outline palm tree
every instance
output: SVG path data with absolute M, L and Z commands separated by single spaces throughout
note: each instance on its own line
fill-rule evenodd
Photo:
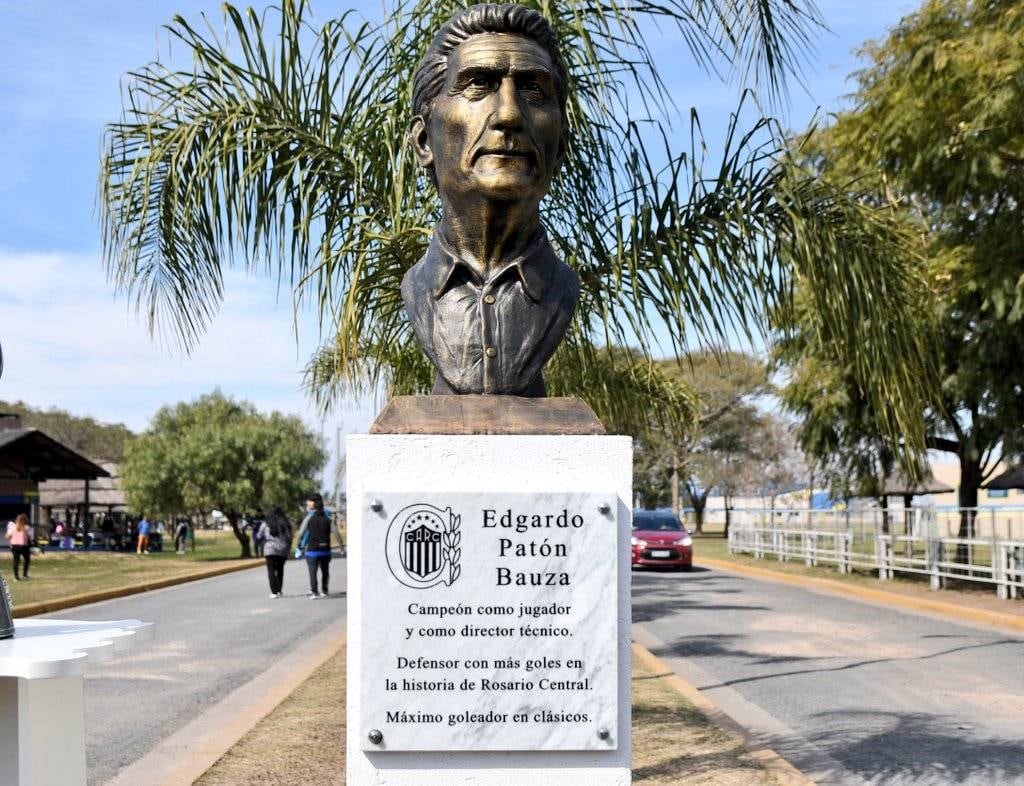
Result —
M 847 362 L 866 395 L 876 402 L 883 432 L 919 445 L 922 380 L 931 379 L 920 315 L 912 238 L 883 212 L 805 174 L 792 163 L 791 142 L 768 117 L 741 129 L 740 112 L 780 101 L 821 20 L 811 0 L 530 0 L 553 24 L 562 44 L 571 82 L 569 157 L 543 209 L 552 243 L 583 281 L 577 316 L 547 373 L 550 393 L 581 395 L 616 429 L 642 428 L 651 409 L 683 421 L 694 412 L 692 392 L 669 379 L 649 362 L 655 354 L 767 334 L 768 314 L 787 310 L 794 281 L 813 294 L 814 328 Z M 236 266 L 286 281 L 299 299 L 316 302 L 327 342 L 309 363 L 309 381 L 324 401 L 342 390 L 362 391 L 384 384 L 394 394 L 427 389 L 432 374 L 405 321 L 399 290 L 400 277 L 422 255 L 438 215 L 438 197 L 406 145 L 412 72 L 438 26 L 463 4 L 449 0 L 397 0 L 383 23 L 371 24 L 351 13 L 317 24 L 306 0 L 282 0 L 282 7 L 259 13 L 225 4 L 224 37 L 175 17 L 166 31 L 191 57 L 191 69 L 176 69 L 158 60 L 129 75 L 122 119 L 107 128 L 99 194 L 106 262 L 112 279 L 147 316 L 152 331 L 167 331 L 186 349 L 193 347 L 222 300 L 225 269 Z M 722 151 L 708 155 L 695 111 L 690 114 L 692 145 L 682 152 L 671 145 L 671 121 L 679 116 L 644 37 L 654 24 L 671 27 L 708 74 L 732 76 L 744 87 Z

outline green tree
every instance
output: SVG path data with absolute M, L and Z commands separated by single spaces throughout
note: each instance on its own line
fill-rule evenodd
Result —
M 644 507 L 672 506 L 677 515 L 680 509 L 680 488 L 684 487 L 691 506 L 695 508 L 696 530 L 701 532 L 708 491 L 725 475 L 718 472 L 719 459 L 727 453 L 752 457 L 745 428 L 761 418 L 753 400 L 769 390 L 766 365 L 754 356 L 741 352 L 718 350 L 688 353 L 675 361 L 662 361 L 658 364 L 665 377 L 696 393 L 695 413 L 678 427 L 668 424 L 652 424 L 635 443 L 634 486 Z
M 935 340 L 927 349 L 939 363 L 942 399 L 918 413 L 927 428 L 926 447 L 956 453 L 960 463 L 959 504 L 966 509 L 978 505 L 978 490 L 1003 454 L 1020 454 L 1024 412 L 1024 276 L 1024 228 L 1019 207 L 1024 196 L 1024 131 L 1019 118 L 1024 100 L 1024 8 L 1014 1 L 928 0 L 918 12 L 907 17 L 882 41 L 869 43 L 862 52 L 868 63 L 860 72 L 852 109 L 837 116 L 830 127 L 816 134 L 804 150 L 814 171 L 834 183 L 853 183 L 864 202 L 882 207 L 919 236 L 920 272 L 927 286 L 926 308 L 936 327 Z M 878 402 L 865 397 L 854 372 L 815 327 L 812 309 L 791 309 L 781 321 L 782 330 L 797 341 L 780 343 L 780 357 L 793 371 L 793 382 L 785 396 L 803 419 L 803 447 L 818 456 L 839 456 L 839 465 L 852 468 L 862 484 L 890 473 L 897 448 L 876 425 Z M 960 536 L 973 535 L 973 516 L 962 514 Z M 923 468 L 923 453 L 918 451 L 910 470 Z
M 701 532 L 708 497 L 713 489 L 724 498 L 725 512 L 724 537 L 728 537 L 734 498 L 745 493 L 772 494 L 784 467 L 783 458 L 786 446 L 782 440 L 782 427 L 777 417 L 748 402 L 741 401 L 728 409 L 694 446 L 686 461 L 686 495 L 695 511 L 696 531 Z
M 91 417 L 74 415 L 60 408 L 39 409 L 20 401 L 12 402 L 0 401 L 0 412 L 18 415 L 23 425 L 28 428 L 36 428 L 75 451 L 95 460 L 119 462 L 122 456 L 125 444 L 134 434 L 122 423 L 101 423 Z
M 675 108 L 644 38 L 655 25 L 669 26 L 709 73 L 729 73 L 764 100 L 778 99 L 820 21 L 811 0 L 604 3 L 587 0 L 534 0 L 562 41 L 571 84 L 569 154 L 543 210 L 551 241 L 582 279 L 582 295 L 569 335 L 551 365 L 551 393 L 583 396 L 602 417 L 627 412 L 635 432 L 649 422 L 632 381 L 653 374 L 648 359 L 659 337 L 681 353 L 696 339 L 709 345 L 764 331 L 765 304 L 784 308 L 794 279 L 807 281 L 815 298 L 815 327 L 850 366 L 864 394 L 873 401 L 882 432 L 920 439 L 919 412 L 932 377 L 921 329 L 920 286 L 910 260 L 913 237 L 887 214 L 791 166 L 785 141 L 768 117 L 741 128 L 737 111 L 722 149 L 709 155 L 692 112 L 693 144 L 682 153 L 669 143 Z M 217 309 L 229 266 L 277 276 L 295 287 L 295 297 L 317 303 L 328 341 L 308 366 L 311 386 L 329 400 L 337 391 L 386 385 L 392 393 L 424 391 L 430 371 L 404 319 L 399 291 L 401 276 L 421 257 L 438 214 L 437 194 L 406 145 L 412 73 L 435 30 L 463 2 L 423 0 L 392 4 L 380 26 L 360 21 L 352 14 L 316 25 L 304 0 L 283 0 L 280 9 L 263 13 L 223 6 L 231 41 L 175 17 L 167 32 L 191 59 L 187 69 L 156 61 L 130 74 L 122 120 L 107 127 L 100 188 L 105 253 L 110 274 L 158 329 L 166 329 L 191 348 Z M 609 349 L 639 343 L 645 363 Z M 590 373 L 604 353 L 604 375 Z
M 233 400 L 216 391 L 192 401 L 161 408 L 153 418 L 151 427 L 127 445 L 121 469 L 125 489 L 131 509 L 169 516 L 182 513 L 205 513 L 215 508 L 224 512 L 241 547 L 241 557 L 251 556 L 250 540 L 240 528 L 241 514 L 277 504 L 286 509 L 297 505 L 315 488 L 325 457 L 317 436 L 308 430 L 299 418 L 278 413 L 260 414 L 250 402 Z

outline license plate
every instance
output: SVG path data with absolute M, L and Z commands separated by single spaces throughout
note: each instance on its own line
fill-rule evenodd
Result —
M 654 558 L 667 558 L 671 556 L 671 552 L 668 550 L 652 550 L 651 555 Z

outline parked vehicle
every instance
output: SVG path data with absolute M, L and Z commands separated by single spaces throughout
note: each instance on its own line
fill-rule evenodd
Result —
M 635 509 L 633 513 L 632 534 L 632 566 L 661 567 L 688 570 L 692 567 L 692 537 L 682 524 L 677 516 L 670 511 L 656 511 Z

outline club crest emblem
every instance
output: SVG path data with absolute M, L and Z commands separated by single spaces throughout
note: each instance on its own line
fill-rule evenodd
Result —
M 451 586 L 461 573 L 460 561 L 461 549 L 460 517 L 452 513 L 451 508 L 442 509 L 426 504 L 419 504 L 404 508 L 390 522 L 386 540 L 386 559 L 390 571 L 399 582 L 411 588 L 429 588 L 442 583 Z

